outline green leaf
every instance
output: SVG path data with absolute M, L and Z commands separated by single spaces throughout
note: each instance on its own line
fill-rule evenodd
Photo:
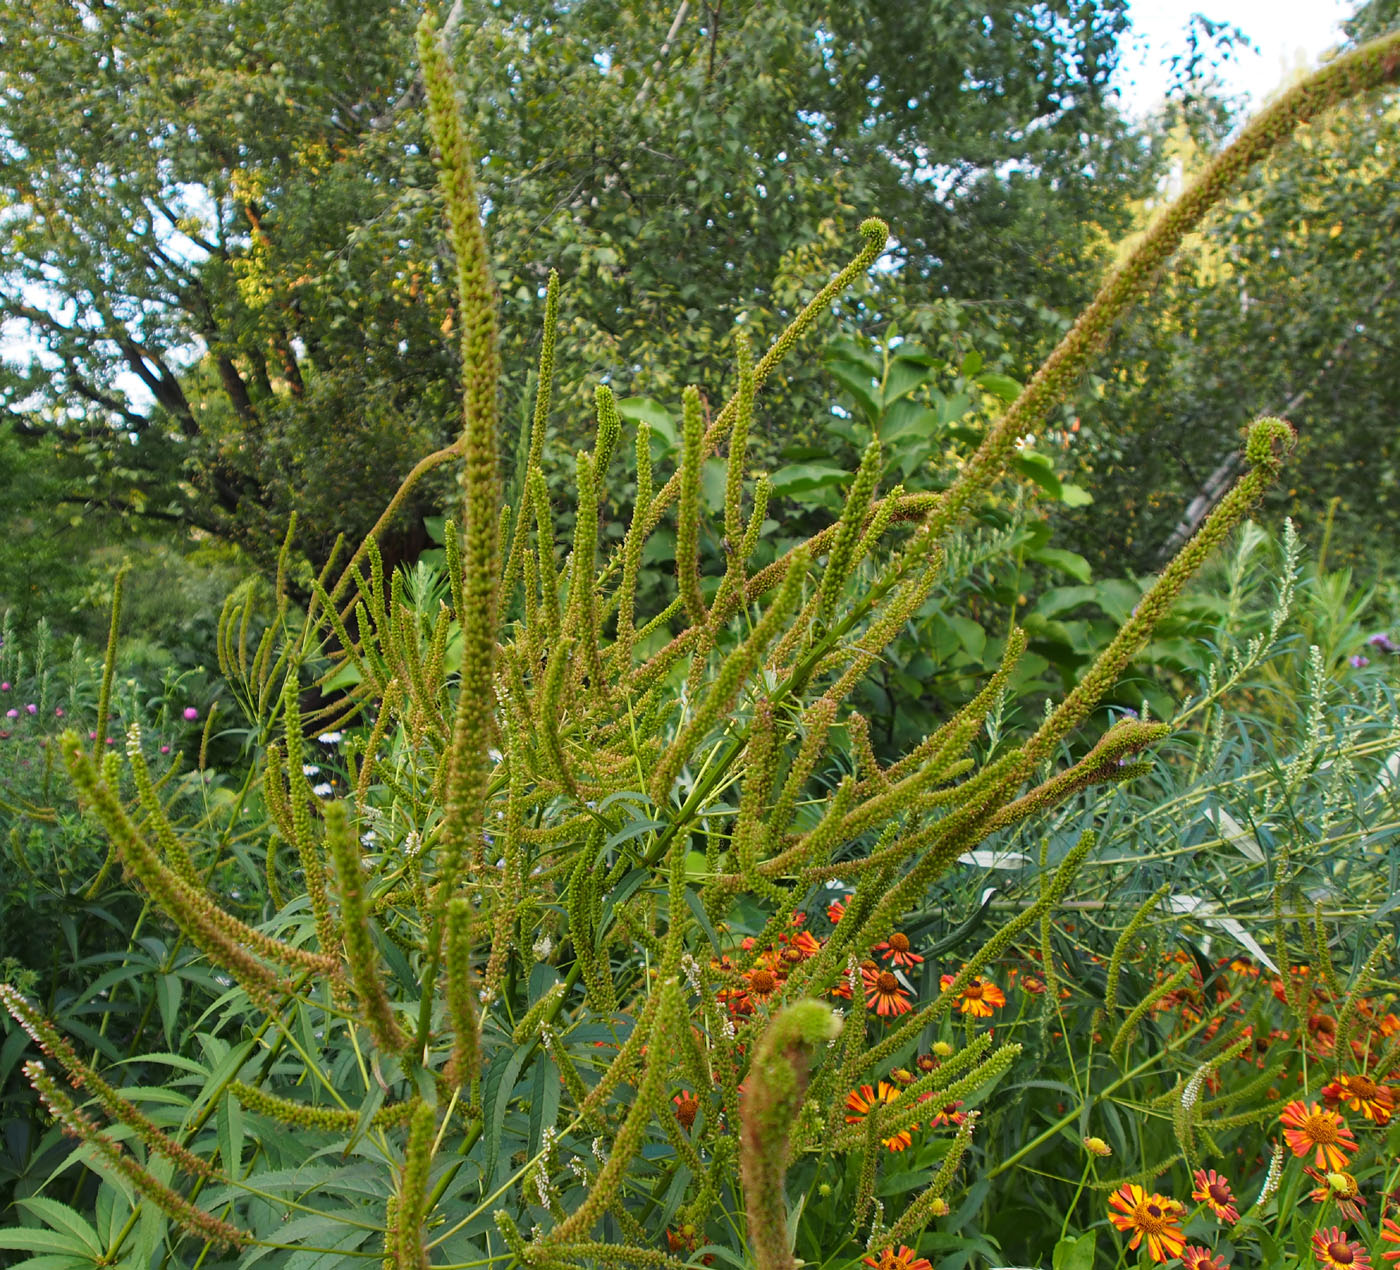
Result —
M 55 1230 L 66 1232 L 69 1236 L 77 1238 L 99 1257 L 106 1251 L 96 1231 L 84 1218 L 71 1208 L 57 1201 L 44 1197 L 34 1196 L 16 1200 L 16 1204 L 26 1209 Z
M 1096 1234 L 1091 1231 L 1075 1239 L 1063 1239 L 1057 1242 L 1052 1255 L 1052 1270 L 1094 1270 L 1096 1250 Z
M 1049 457 L 1032 450 L 1023 450 L 1012 456 L 1011 467 L 1058 499 L 1062 497 L 1063 492 L 1061 484 Z
M 1038 562 L 1060 570 L 1086 584 L 1091 581 L 1091 568 L 1087 560 L 1079 554 L 1061 548 L 1041 547 L 1030 552 L 1029 557 Z
M 240 1175 L 243 1134 L 243 1110 L 239 1102 L 229 1093 L 223 1098 L 217 1122 L 219 1146 L 223 1170 L 228 1176 L 236 1177 Z
M 536 1048 L 532 1039 L 516 1047 L 503 1065 L 498 1058 L 489 1065 L 484 1082 L 483 1105 L 491 1111 L 486 1126 L 486 1156 L 482 1176 L 489 1185 L 493 1176 L 500 1149 L 504 1126 L 519 1073 Z
M 1080 507 L 1092 504 L 1094 500 L 1092 494 L 1081 486 L 1068 482 L 1061 482 L 1061 501 L 1068 507 Z
M 1004 401 L 1012 402 L 1021 394 L 1022 386 L 1018 381 L 1004 374 L 988 371 L 977 376 L 977 381 L 979 385 Z
M 911 402 L 899 402 L 886 416 L 880 432 L 880 439 L 886 443 L 908 438 L 927 440 L 935 435 L 939 427 L 939 418 L 936 412 L 925 407 L 907 408 L 915 405 Z
M 616 401 L 616 407 L 621 418 L 634 422 L 644 422 L 673 449 L 678 443 L 678 434 L 674 417 L 658 402 L 648 397 L 632 397 Z
M 841 361 L 828 361 L 828 369 L 854 400 L 867 421 L 873 425 L 879 420 L 882 410 L 872 378 L 864 367 Z
M 822 464 L 804 463 L 789 465 L 778 469 L 769 477 L 773 493 L 782 496 L 791 496 L 838 485 L 850 479 L 850 474 L 843 468 Z
M 0 1230 L 0 1248 L 67 1254 L 82 1259 L 84 1264 L 92 1265 L 96 1256 L 84 1241 L 52 1230 L 35 1228 L 12 1228 L 8 1230 Z
M 15 1263 L 9 1270 L 77 1270 L 93 1266 L 95 1261 L 90 1257 L 78 1257 L 56 1254 L 44 1254 Z
M 897 357 L 890 365 L 883 388 L 883 398 L 884 406 L 887 410 L 893 403 L 926 382 L 933 374 L 933 367 L 905 357 Z
M 685 893 L 685 899 L 694 916 L 709 940 L 716 956 L 723 956 L 721 946 L 717 933 L 710 922 L 699 894 L 687 886 Z
M 174 1045 L 174 1031 L 177 1020 L 182 989 L 182 981 L 179 973 L 169 973 L 159 977 L 156 984 L 164 1034 L 167 1044 Z

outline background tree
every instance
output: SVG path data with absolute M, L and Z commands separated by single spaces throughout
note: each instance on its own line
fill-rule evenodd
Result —
M 4 34 L 0 87 L 7 103 L 0 179 L 5 328 L 38 348 L 27 366 L 6 365 L 0 393 L 19 439 L 54 445 L 103 474 L 82 498 L 126 517 L 172 517 L 270 559 L 296 509 L 302 547 L 320 559 L 338 532 L 363 533 L 413 458 L 457 433 L 451 308 L 409 48 L 414 6 L 350 0 L 104 5 L 38 0 Z M 518 418 L 541 316 L 543 272 L 558 266 L 569 290 L 558 427 L 570 437 L 585 425 L 592 382 L 608 378 L 622 392 L 672 399 L 684 382 L 720 385 L 736 320 L 773 334 L 844 252 L 856 221 L 878 207 L 901 236 L 871 293 L 838 315 L 847 329 L 936 321 L 923 306 L 949 296 L 986 306 L 1023 359 L 1033 359 L 1065 310 L 1081 302 L 1152 168 L 1153 147 L 1114 113 L 1107 83 L 1126 21 L 1121 0 L 1092 4 L 822 2 L 603 3 L 486 5 L 462 0 L 449 22 L 477 148 L 507 332 L 506 427 Z M 832 394 L 814 357 L 768 393 L 770 443 L 820 427 Z M 420 519 L 441 495 L 426 487 L 387 546 L 391 558 L 411 558 L 425 542 Z
M 1380 530 L 1400 514 L 1400 445 L 1394 425 L 1400 410 L 1400 380 L 1394 372 L 1400 341 L 1400 165 L 1400 98 L 1392 93 L 1346 107 L 1304 131 L 1268 165 L 1180 259 L 1153 312 L 1124 329 L 1117 344 L 1114 376 L 1080 416 L 1083 427 L 1074 450 L 1091 476 L 1097 503 L 1067 520 L 1063 528 L 1078 548 L 1097 562 L 1155 569 L 1234 475 L 1227 457 L 1243 425 L 1261 412 L 1282 412 L 1300 429 L 1299 451 L 1286 483 L 1270 496 L 1265 518 L 1293 517 L 1316 544 L 1329 535 L 1332 557 L 1374 561 L 1389 546 Z M 1400 16 L 1394 7 L 1370 6 L 1351 27 L 1355 34 L 1390 28 Z

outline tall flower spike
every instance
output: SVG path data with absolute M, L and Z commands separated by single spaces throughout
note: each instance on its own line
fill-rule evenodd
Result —
M 553 521 L 545 478 L 539 468 L 532 468 L 527 479 L 527 488 L 535 511 L 541 596 L 550 637 L 558 637 L 562 626 L 553 529 Z
M 860 232 L 865 241 L 860 251 L 798 314 L 754 367 L 755 390 L 762 387 L 773 370 L 836 297 L 867 271 L 883 253 L 889 237 L 889 226 L 877 217 L 862 221 Z M 740 401 L 737 390 L 704 433 L 702 450 L 711 447 L 731 428 Z M 648 520 L 649 527 L 654 526 L 680 494 L 681 473 L 676 473 L 658 492 Z M 773 575 L 763 591 L 770 589 L 793 562 L 790 554 L 784 560 L 782 569 Z
M 283 693 L 283 709 L 290 808 L 294 837 L 322 953 L 331 954 L 336 946 L 334 925 L 331 919 L 324 866 L 314 832 L 311 811 L 312 792 L 303 768 L 303 736 L 300 711 L 298 675 L 293 668 L 288 674 Z
M 655 989 L 656 1013 L 643 1033 L 641 1018 L 633 1031 L 646 1037 L 647 1051 L 643 1075 L 636 1087 L 636 1096 L 609 1154 L 583 1202 L 566 1220 L 556 1225 L 545 1238 L 548 1245 L 556 1245 L 586 1235 L 619 1194 L 629 1163 L 641 1148 L 649 1122 L 660 1115 L 670 1115 L 664 1089 L 672 1070 L 666 1040 L 673 1030 L 685 1026 L 683 1005 L 677 983 L 672 976 Z M 617 1067 L 620 1054 L 612 1066 Z
M 754 408 L 755 383 L 752 351 L 748 333 L 741 329 L 734 334 L 739 386 L 733 426 L 730 433 L 727 463 L 725 507 L 725 537 L 736 555 L 745 530 L 742 515 L 742 488 L 749 432 L 751 428 Z
M 327 804 L 324 812 L 327 839 L 339 882 L 341 918 L 346 954 L 352 980 L 371 1034 L 379 1048 L 391 1053 L 401 1050 L 406 1040 L 393 1017 L 369 927 L 369 913 L 366 905 L 359 843 L 351 826 L 344 800 L 337 799 Z
M 427 1042 L 446 906 L 456 885 L 456 875 L 469 845 L 481 840 L 491 767 L 488 758 L 495 701 L 493 662 L 497 631 L 497 518 L 500 501 L 496 446 L 499 361 L 495 291 L 473 178 L 471 157 L 461 121 L 452 70 L 429 17 L 425 14 L 417 33 L 431 129 L 439 150 L 442 189 L 452 245 L 457 261 L 457 291 L 462 313 L 463 415 L 461 483 L 464 495 L 462 652 L 457 706 L 448 758 L 437 889 L 427 924 L 427 958 L 418 1032 L 419 1047 Z
M 582 647 L 583 656 L 595 692 L 602 692 L 604 687 L 599 660 L 596 597 L 595 592 L 600 493 L 593 459 L 585 450 L 577 453 L 577 497 L 575 531 L 570 577 L 566 627 Z
M 789 1245 L 784 1183 L 791 1130 L 804 1100 L 814 1058 L 820 1049 L 839 1035 L 842 1024 L 829 1006 L 809 999 L 787 1007 L 774 1018 L 759 1043 L 749 1075 L 742 1120 L 741 1173 L 751 1249 L 760 1270 L 796 1270 L 797 1264 Z
M 159 1179 L 118 1143 L 110 1138 L 91 1122 L 49 1075 L 41 1063 L 33 1059 L 25 1064 L 24 1073 L 51 1113 L 67 1131 L 93 1149 L 113 1171 L 122 1174 L 142 1196 L 148 1199 L 188 1233 L 214 1244 L 229 1247 L 242 1247 L 248 1238 L 247 1233 L 199 1208 Z
M 881 449 L 878 439 L 872 439 L 865 450 L 845 503 L 821 582 L 819 612 L 823 623 L 830 623 L 837 601 L 856 562 L 855 551 L 857 541 L 864 527 L 880 473 Z
M 615 643 L 612 653 L 613 674 L 624 675 L 630 670 L 635 633 L 634 622 L 636 596 L 653 483 L 650 452 L 650 428 L 643 420 L 638 426 L 635 445 L 637 476 L 637 489 L 632 518 L 624 545 L 622 580 L 618 589 L 618 613 Z
M 557 270 L 551 269 L 548 277 L 545 311 L 537 375 L 536 394 L 527 454 L 516 478 L 511 497 L 518 504 L 501 593 L 508 601 L 513 592 L 525 553 L 530 519 L 530 501 L 525 495 L 525 483 L 529 473 L 541 466 L 549 412 L 551 407 L 559 299 L 559 276 Z
M 701 506 L 700 480 L 704 433 L 699 392 L 693 385 L 685 389 L 683 396 L 683 428 L 680 494 L 676 546 L 678 588 L 692 626 L 704 626 L 707 620 L 707 610 L 701 594 L 699 579 L 698 537 Z
M 426 1270 L 429 1264 L 428 1254 L 423 1245 L 423 1225 L 428 1215 L 428 1189 L 436 1123 L 436 1112 L 432 1105 L 420 1100 L 412 1112 L 397 1210 L 398 1262 L 400 1270 Z
M 767 646 L 796 609 L 806 573 L 807 556 L 803 555 L 784 581 L 784 585 L 750 635 L 740 646 L 732 651 L 721 665 L 709 692 L 697 705 L 691 719 L 681 730 L 658 762 L 651 781 L 651 797 L 660 804 L 669 797 L 674 780 L 700 740 L 733 705 L 738 693 L 758 665 Z
M 596 477 L 601 486 L 605 481 L 607 469 L 621 435 L 621 419 L 618 413 L 613 392 L 609 386 L 600 384 L 595 389 L 595 404 L 597 420 L 597 431 L 593 458 Z

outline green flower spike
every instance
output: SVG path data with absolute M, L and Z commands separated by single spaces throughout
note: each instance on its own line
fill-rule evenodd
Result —
M 758 1045 L 750 1071 L 742 1112 L 741 1172 L 751 1247 L 759 1270 L 796 1270 L 798 1263 L 790 1248 L 784 1187 L 790 1132 L 803 1103 L 813 1063 L 819 1051 L 839 1036 L 842 1022 L 828 1005 L 806 999 L 784 1008 L 773 1020 Z

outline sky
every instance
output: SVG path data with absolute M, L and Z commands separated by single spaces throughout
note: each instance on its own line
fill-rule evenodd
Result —
M 1130 0 L 1130 18 L 1135 31 L 1123 53 L 1117 84 L 1129 113 L 1140 116 L 1150 111 L 1163 97 L 1171 74 L 1161 62 L 1186 48 L 1185 30 L 1193 12 L 1240 27 L 1258 49 L 1254 52 L 1242 50 L 1218 72 L 1231 92 L 1248 94 L 1255 109 L 1300 65 L 1316 65 L 1322 54 L 1342 40 L 1341 21 L 1353 15 L 1359 0 Z

